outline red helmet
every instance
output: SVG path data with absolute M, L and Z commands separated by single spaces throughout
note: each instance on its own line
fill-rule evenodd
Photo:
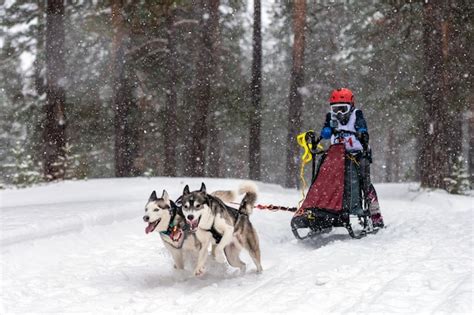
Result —
M 349 103 L 353 105 L 355 104 L 354 96 L 351 90 L 350 90 L 346 88 L 339 88 L 337 89 L 332 91 L 331 95 L 329 100 L 330 104 L 341 103 Z

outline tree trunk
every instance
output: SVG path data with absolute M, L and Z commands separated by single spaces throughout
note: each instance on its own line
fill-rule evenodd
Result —
M 394 137 L 394 133 L 392 128 L 389 128 L 387 138 L 387 145 L 385 153 L 385 182 L 392 182 L 393 180 L 394 168 L 394 159 L 395 157 L 393 153 L 394 147 L 395 149 L 394 142 L 395 144 Z
M 442 35 L 443 69 L 443 90 L 445 94 L 445 106 L 447 106 L 447 114 L 444 119 L 444 123 L 447 127 L 444 133 L 447 145 L 446 149 L 448 160 L 448 173 L 450 174 L 453 166 L 458 157 L 462 155 L 462 126 L 463 112 L 462 96 L 459 94 L 460 76 L 463 70 L 455 68 L 460 67 L 460 61 L 457 55 L 464 53 L 459 43 L 460 31 L 453 27 L 453 9 L 448 1 L 443 9 L 444 17 L 441 25 Z M 458 27 L 463 28 L 459 24 Z M 455 65 L 451 60 L 455 61 Z
M 34 68 L 34 75 L 35 89 L 39 97 L 46 92 L 46 81 L 43 73 L 45 59 L 42 56 L 40 52 L 44 52 L 45 40 L 44 41 L 45 33 L 45 26 L 44 19 L 45 5 L 44 1 L 38 1 L 38 11 L 37 34 L 37 39 L 36 48 L 38 53 L 35 57 L 35 60 L 33 64 Z
M 293 56 L 293 63 L 290 81 L 289 106 L 288 126 L 287 149 L 286 187 L 296 187 L 297 183 L 297 148 L 296 137 L 298 132 L 301 127 L 301 119 L 303 104 L 302 96 L 299 90 L 303 85 L 304 77 L 304 59 L 305 37 L 306 0 L 295 0 L 293 4 L 293 25 L 294 33 Z
M 394 169 L 394 173 L 392 177 L 392 182 L 400 182 L 400 178 L 401 176 L 400 172 L 401 172 L 401 162 L 400 150 L 394 150 L 396 151 L 392 151 L 392 152 L 394 156 L 393 160 L 395 161 Z M 399 143 L 397 147 L 400 148 L 401 146 Z
M 123 4 L 122 0 L 114 0 L 112 3 L 112 22 L 114 33 L 111 56 L 113 73 L 113 103 L 115 114 L 114 124 L 115 134 L 115 175 L 118 177 L 125 177 L 135 175 L 133 168 L 133 162 L 137 144 L 135 143 L 134 138 L 135 131 L 131 125 L 131 120 L 132 108 L 136 106 L 133 96 L 133 90 L 127 70 L 128 65 L 125 56 L 128 38 L 123 15 Z
M 447 152 L 448 144 L 446 140 L 445 131 L 450 127 L 445 125 L 445 121 L 447 114 L 446 96 L 445 85 L 443 79 L 443 71 L 442 8 L 442 0 L 428 2 L 424 4 L 424 19 L 423 23 L 424 33 L 423 37 L 424 51 L 424 91 L 425 107 L 421 114 L 420 129 L 420 142 L 421 147 L 419 152 L 420 166 L 420 177 L 422 187 L 445 188 L 444 178 L 448 175 L 448 159 Z
M 473 187 L 474 183 L 474 102 L 474 94 L 472 91 L 471 94 L 468 99 L 468 103 L 470 104 L 469 108 L 468 117 L 468 142 L 469 146 L 468 153 L 469 159 L 468 163 L 470 178 L 471 188 Z
M 205 175 L 206 159 L 206 148 L 208 132 L 208 124 L 207 117 L 209 113 L 209 107 L 211 100 L 211 77 L 213 74 L 213 65 L 215 64 L 212 52 L 213 46 L 210 21 L 210 9 L 211 5 L 209 0 L 202 0 L 201 5 L 196 5 L 200 16 L 199 31 L 200 44 L 196 69 L 197 67 L 195 94 L 196 105 L 192 111 L 191 122 L 191 139 L 189 157 L 189 165 L 187 170 L 189 175 L 198 177 Z
M 176 140 L 178 136 L 177 107 L 177 91 L 176 84 L 178 83 L 177 72 L 177 57 L 175 37 L 176 37 L 174 25 L 175 15 L 173 8 L 169 6 L 166 12 L 167 42 L 168 40 L 166 59 L 167 59 L 166 66 L 167 75 L 166 104 L 164 119 L 163 133 L 164 139 L 164 176 L 176 176 L 177 169 L 176 158 Z
M 207 168 L 209 177 L 219 177 L 220 173 L 221 159 L 221 150 L 222 148 L 220 138 L 219 114 L 217 110 L 219 105 L 216 101 L 215 92 L 216 88 L 220 83 L 221 73 L 219 59 L 220 38 L 219 21 L 219 8 L 220 0 L 210 0 L 209 6 L 210 14 L 209 21 L 210 51 L 211 55 L 209 67 L 210 67 L 209 72 L 211 75 L 210 81 L 211 87 L 211 100 L 213 100 L 215 110 L 210 114 L 209 135 L 208 160 L 208 164 Z
M 65 38 L 64 27 L 64 5 L 62 0 L 48 0 L 47 4 L 46 31 L 46 70 L 47 84 L 46 88 L 47 98 L 47 103 L 45 107 L 46 115 L 46 120 L 43 127 L 44 153 L 44 174 L 48 180 L 63 179 L 65 174 L 64 164 L 65 156 L 64 148 L 66 143 L 65 129 L 66 131 L 65 104 L 65 92 L 64 88 L 65 80 L 64 42 Z
M 262 48 L 261 25 L 261 0 L 254 0 L 254 15 L 253 38 L 253 57 L 252 70 L 251 91 L 252 109 L 250 112 L 250 125 L 249 148 L 249 175 L 252 180 L 261 180 L 261 124 L 262 120 L 261 105 L 262 63 Z

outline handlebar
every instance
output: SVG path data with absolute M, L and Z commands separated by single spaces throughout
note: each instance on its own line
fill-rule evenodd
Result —
M 313 156 L 319 154 L 321 154 L 325 151 L 323 150 L 318 151 L 317 148 L 318 145 L 322 139 L 321 135 L 320 137 L 319 135 L 317 139 L 313 131 L 308 131 L 310 132 L 307 132 L 305 137 L 306 142 L 311 143 L 311 153 Z

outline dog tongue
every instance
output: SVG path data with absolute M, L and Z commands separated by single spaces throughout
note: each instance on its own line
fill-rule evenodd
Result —
M 145 230 L 146 234 L 147 234 L 153 231 L 155 227 L 155 224 L 153 223 L 149 223 L 149 225 L 147 226 Z
M 191 230 L 195 230 L 197 227 L 199 223 L 199 221 L 197 220 L 193 220 L 195 221 L 189 222 L 189 223 L 191 227 Z

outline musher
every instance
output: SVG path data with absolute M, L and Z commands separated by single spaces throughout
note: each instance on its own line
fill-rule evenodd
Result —
M 354 156 L 357 160 L 360 166 L 362 188 L 367 201 L 369 210 L 374 227 L 383 228 L 384 224 L 375 188 L 371 182 L 370 173 L 370 163 L 372 163 L 371 150 L 369 146 L 369 136 L 367 124 L 360 109 L 356 109 L 354 97 L 352 91 L 346 88 L 339 88 L 332 92 L 329 100 L 330 104 L 330 112 L 327 113 L 325 122 L 320 134 L 323 139 L 331 139 L 331 144 L 344 142 L 346 151 Z

